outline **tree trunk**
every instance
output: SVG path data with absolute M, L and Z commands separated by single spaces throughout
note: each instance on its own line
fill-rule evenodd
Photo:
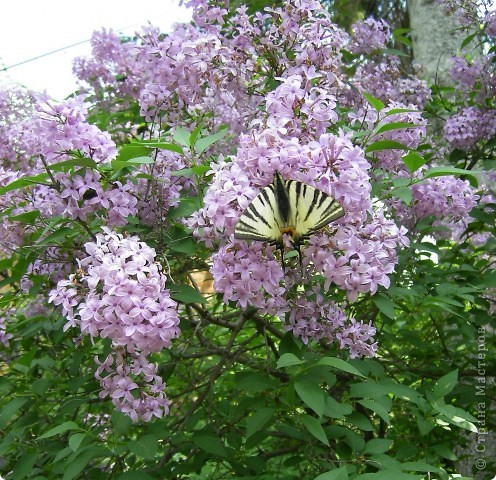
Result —
M 408 0 L 408 6 L 412 36 L 414 61 L 423 67 L 420 73 L 421 77 L 431 84 L 444 85 L 449 84 L 450 57 L 460 49 L 461 43 L 465 35 L 457 26 L 455 18 L 445 13 L 442 7 L 433 0 Z

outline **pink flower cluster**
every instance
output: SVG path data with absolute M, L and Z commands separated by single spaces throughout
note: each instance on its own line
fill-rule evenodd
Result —
M 342 309 L 336 306 L 334 302 L 327 300 L 315 289 L 297 298 L 291 311 L 285 329 L 292 332 L 295 337 L 299 337 L 306 345 L 310 340 L 317 341 L 325 340 L 328 344 L 337 340 L 341 349 L 349 349 L 351 358 L 362 357 L 374 357 L 378 346 L 374 339 L 376 329 L 369 323 L 358 322 L 353 318 L 348 318 Z
M 416 184 L 412 186 L 413 201 L 413 212 L 417 218 L 421 218 L 432 215 L 439 219 L 458 221 L 462 219 L 467 218 L 471 210 L 476 206 L 478 197 L 474 192 L 468 181 L 450 176 L 441 176 L 443 177 L 430 178 L 425 181 Z
M 179 321 L 176 309 L 176 304 L 170 297 L 165 285 L 165 279 L 154 262 L 156 252 L 136 237 L 125 238 L 104 228 L 105 234 L 97 234 L 95 242 L 89 242 L 84 245 L 88 256 L 78 262 L 84 273 L 79 278 L 74 274 L 67 280 L 59 281 L 57 287 L 50 294 L 50 302 L 62 306 L 63 313 L 67 318 L 65 329 L 78 325 L 83 333 L 95 337 L 110 338 L 115 346 L 125 346 L 130 353 L 138 351 L 146 353 L 155 352 L 171 347 L 171 340 L 179 335 Z
M 423 118 L 421 112 L 416 109 L 412 104 L 408 106 L 397 102 L 392 101 L 387 106 L 378 112 L 370 107 L 366 108 L 361 108 L 357 111 L 349 114 L 352 125 L 358 126 L 362 126 L 369 130 L 378 130 L 382 127 L 396 123 L 406 123 L 410 124 L 408 127 L 396 128 L 371 136 L 367 141 L 367 145 L 383 140 L 391 140 L 400 143 L 406 147 L 412 149 L 416 149 L 426 137 L 427 120 Z M 401 172 L 407 172 L 402 158 L 405 153 L 404 150 L 387 149 L 374 152 L 373 155 L 377 160 L 376 166 L 389 174 L 393 172 L 397 174 Z
M 481 109 L 477 107 L 467 107 L 451 117 L 446 121 L 444 129 L 444 134 L 451 147 L 463 150 L 469 150 L 475 147 L 478 141 L 489 139 L 496 135 L 496 110 Z
M 147 423 L 154 417 L 160 418 L 169 413 L 169 401 L 165 393 L 165 384 L 162 379 L 157 373 L 157 366 L 149 362 L 145 355 L 126 355 L 118 351 L 114 354 L 109 354 L 102 364 L 97 357 L 94 359 L 98 366 L 95 375 L 101 386 L 100 398 L 110 397 L 116 408 L 127 415 L 136 423 L 139 419 Z
M 97 162 L 109 161 L 115 157 L 117 152 L 115 144 L 108 133 L 102 131 L 94 125 L 90 125 L 86 120 L 88 113 L 88 108 L 84 101 L 85 97 L 81 96 L 70 98 L 56 105 L 47 95 L 40 95 L 35 106 L 36 114 L 33 118 L 32 130 L 30 136 L 32 142 L 30 154 L 38 156 L 42 154 L 48 163 L 53 163 L 66 157 L 68 151 L 77 150 Z
M 353 85 L 358 88 L 358 92 L 364 91 L 383 101 L 385 103 L 389 103 L 393 101 L 408 105 L 414 105 L 420 109 L 424 108 L 427 103 L 431 98 L 431 93 L 427 83 L 412 76 L 407 76 L 403 73 L 400 61 L 397 57 L 387 56 L 381 63 L 373 62 L 367 62 L 358 65 L 356 72 L 353 78 Z M 352 90 L 343 95 L 343 101 L 353 107 L 363 102 L 356 90 Z
M 352 41 L 349 48 L 352 53 L 361 54 L 368 54 L 384 48 L 390 36 L 390 30 L 388 24 L 383 20 L 376 20 L 372 18 L 368 18 L 368 19 L 354 23 L 352 27 L 353 33 Z
M 85 246 L 88 256 L 78 261 L 83 273 L 70 275 L 68 280 L 59 281 L 56 288 L 50 292 L 49 301 L 60 306 L 67 320 L 64 330 L 78 325 L 84 335 L 111 339 L 114 348 L 120 352 L 115 359 L 111 356 L 98 368 L 97 377 L 101 382 L 105 392 L 111 395 L 115 405 L 134 419 L 139 417 L 146 421 L 153 415 L 160 416 L 168 411 L 168 402 L 163 394 L 163 383 L 145 357 L 150 354 L 171 346 L 172 339 L 179 335 L 179 319 L 175 304 L 165 286 L 165 278 L 159 271 L 155 261 L 156 252 L 136 237 L 125 238 L 104 227 L 104 234 L 97 234 L 95 242 L 87 242 Z M 135 400 L 131 392 L 139 387 L 129 379 L 137 375 L 143 376 L 141 382 L 148 385 L 144 390 L 136 390 L 140 397 Z M 110 373 L 105 378 L 100 376 L 103 371 Z M 115 361 L 115 374 L 111 368 Z M 146 394 L 149 389 L 154 395 Z

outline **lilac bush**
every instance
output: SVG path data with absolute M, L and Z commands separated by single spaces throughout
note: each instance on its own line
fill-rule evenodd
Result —
M 0 92 L 0 269 L 0 289 L 6 289 L 6 313 L 0 313 L 0 344 L 7 371 L 22 374 L 20 382 L 0 384 L 10 402 L 28 417 L 0 446 L 14 437 L 20 466 L 34 451 L 32 475 L 75 478 L 89 465 L 86 478 L 118 478 L 121 473 L 162 478 L 274 477 L 287 467 L 288 478 L 313 478 L 326 472 L 348 478 L 364 474 L 380 475 L 383 464 L 402 474 L 451 470 L 442 456 L 451 451 L 447 426 L 472 429 L 474 418 L 459 407 L 456 381 L 470 372 L 474 338 L 492 310 L 494 218 L 494 78 L 493 51 L 482 59 L 465 52 L 455 59 L 451 73 L 457 88 L 444 96 L 412 73 L 387 49 L 396 33 L 383 21 L 371 18 L 356 22 L 347 34 L 317 0 L 291 0 L 252 14 L 247 6 L 231 7 L 225 1 L 190 0 L 194 22 L 176 26 L 168 36 L 149 25 L 127 40 L 106 29 L 93 34 L 91 57 L 75 59 L 74 70 L 80 81 L 79 93 L 58 104 L 45 95 L 19 91 Z M 285 236 L 282 245 L 236 239 L 233 232 L 242 213 L 262 189 L 272 182 L 277 172 L 283 179 L 305 183 L 333 197 L 344 209 L 344 216 L 295 245 Z M 479 34 L 490 44 L 494 31 L 494 14 L 479 18 Z M 28 415 L 31 405 L 40 419 L 58 419 L 53 431 Z M 54 409 L 52 399 L 63 396 L 68 401 Z M 465 28 L 472 17 L 464 10 Z

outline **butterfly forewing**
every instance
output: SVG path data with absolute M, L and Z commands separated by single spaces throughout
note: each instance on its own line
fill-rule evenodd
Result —
M 282 235 L 281 230 L 283 223 L 276 198 L 275 184 L 273 183 L 262 189 L 242 214 L 235 227 L 235 238 L 239 239 L 265 241 L 268 242 L 278 242 L 282 240 Z

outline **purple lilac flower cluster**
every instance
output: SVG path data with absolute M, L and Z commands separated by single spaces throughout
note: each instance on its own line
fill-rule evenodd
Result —
M 67 320 L 64 330 L 77 325 L 85 335 L 110 339 L 115 349 L 121 352 L 115 359 L 111 356 L 98 368 L 97 375 L 106 393 L 111 395 L 115 405 L 134 418 L 140 417 L 144 420 L 167 413 L 168 403 L 163 393 L 163 383 L 145 357 L 150 354 L 171 346 L 172 339 L 179 335 L 179 319 L 176 309 L 177 305 L 171 298 L 165 286 L 165 278 L 160 272 L 155 261 L 156 252 L 136 237 L 125 238 L 104 227 L 104 234 L 97 234 L 95 242 L 87 242 L 85 246 L 88 256 L 78 261 L 82 272 L 70 275 L 68 280 L 59 281 L 56 288 L 50 292 L 49 301 L 60 306 Z M 140 374 L 144 390 L 138 390 L 141 396 L 135 401 L 131 391 L 137 388 L 130 378 Z M 110 373 L 105 378 L 100 376 L 103 371 Z M 115 361 L 115 374 L 111 368 Z M 125 385 L 128 391 L 123 393 Z
M 27 170 L 29 166 L 28 159 L 24 152 L 23 143 L 23 138 L 25 131 L 29 124 L 28 118 L 32 110 L 33 99 L 31 93 L 18 88 L 8 88 L 0 87 L 0 157 L 2 160 L 2 167 L 6 169 L 10 168 L 23 171 Z
M 142 354 L 129 354 L 125 355 L 118 350 L 115 354 L 111 354 L 101 363 L 96 355 L 94 361 L 98 366 L 95 375 L 101 386 L 100 398 L 109 397 L 116 408 L 127 415 L 136 423 L 139 419 L 147 423 L 154 417 L 160 418 L 169 413 L 169 401 L 164 391 L 166 386 L 161 377 L 157 373 L 157 366 L 147 360 L 146 356 Z
M 370 357 L 375 355 L 378 346 L 374 339 L 376 329 L 369 323 L 358 322 L 353 318 L 348 318 L 342 309 L 335 305 L 335 303 L 324 298 L 318 290 L 314 289 L 297 298 L 291 311 L 285 329 L 301 339 L 306 345 L 310 340 L 317 341 L 324 340 L 328 343 L 337 341 L 341 349 L 349 349 L 351 359 L 363 356 Z
M 411 76 L 405 77 L 401 67 L 400 60 L 395 57 L 389 56 L 379 63 L 367 62 L 359 65 L 353 78 L 353 84 L 360 92 L 364 91 L 369 93 L 386 103 L 394 101 L 407 105 L 411 104 L 416 106 L 419 109 L 423 109 L 427 103 L 431 98 L 431 92 L 426 82 Z M 343 101 L 352 106 L 360 105 L 363 100 L 356 90 L 347 90 L 343 96 Z
M 176 305 L 165 286 L 165 279 L 154 262 L 156 252 L 136 237 L 125 238 L 104 227 L 105 234 L 97 234 L 95 242 L 89 242 L 84 245 L 88 256 L 78 262 L 84 273 L 77 278 L 75 273 L 67 280 L 59 281 L 57 287 L 50 294 L 50 301 L 57 305 L 62 305 L 62 310 L 68 321 L 63 329 L 78 325 L 83 333 L 95 337 L 110 338 L 115 346 L 123 346 L 131 353 L 138 351 L 147 353 L 160 351 L 171 346 L 171 340 L 179 335 Z M 78 288 L 80 282 L 82 287 Z
M 426 137 L 427 120 L 423 118 L 421 112 L 413 105 L 406 105 L 392 101 L 387 106 L 378 112 L 369 106 L 365 108 L 360 108 L 355 112 L 351 112 L 349 116 L 352 125 L 358 126 L 362 126 L 369 130 L 378 130 L 383 127 L 386 129 L 383 133 L 373 135 L 367 142 L 368 144 L 383 140 L 391 140 L 400 143 L 406 147 L 412 149 L 416 149 Z M 402 159 L 404 152 L 403 150 L 388 149 L 375 152 L 373 154 L 377 161 L 374 165 L 380 168 L 385 172 L 399 174 L 406 172 L 406 168 Z M 388 130 L 386 126 L 395 123 L 407 123 L 412 126 Z
M 390 36 L 390 30 L 388 24 L 383 20 L 376 20 L 372 18 L 368 18 L 368 19 L 354 23 L 352 27 L 353 33 L 352 39 L 349 48 L 352 53 L 359 54 L 368 54 L 384 48 Z
M 81 95 L 56 104 L 47 95 L 39 95 L 35 107 L 36 115 L 33 116 L 30 136 L 32 141 L 30 154 L 38 156 L 42 155 L 49 164 L 65 158 L 69 150 L 77 150 L 98 162 L 108 161 L 116 156 L 116 147 L 109 134 L 102 131 L 97 127 L 89 124 L 86 120 L 88 113 L 88 108 L 84 101 L 85 97 Z
M 111 101 L 114 96 L 120 99 L 119 105 L 126 97 L 137 98 L 145 80 L 139 64 L 134 60 L 137 53 L 137 45 L 132 42 L 123 42 L 120 36 L 111 30 L 102 29 L 93 33 L 91 40 L 92 56 L 88 58 L 82 57 L 75 58 L 73 62 L 73 72 L 80 81 L 80 92 L 96 97 L 100 102 L 104 102 L 109 106 L 114 106 Z
M 482 140 L 487 140 L 496 135 L 496 110 L 493 109 L 489 110 L 476 107 L 467 107 L 451 117 L 446 121 L 444 129 L 444 134 L 451 147 L 463 150 L 469 150 L 475 147 L 477 143 Z
M 478 197 L 474 192 L 468 181 L 449 176 L 431 178 L 412 186 L 413 201 L 412 204 L 414 213 L 417 218 L 421 218 L 432 215 L 439 219 L 459 221 L 461 219 L 467 218 L 471 210 L 476 206 Z

